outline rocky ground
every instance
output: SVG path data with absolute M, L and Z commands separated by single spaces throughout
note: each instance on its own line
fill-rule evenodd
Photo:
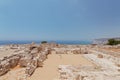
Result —
M 38 44 L 32 43 L 31 44 L 17 45 L 10 45 L 0 46 L 0 80 L 120 80 L 120 46 L 115 46 L 95 45 L 61 45 L 53 43 L 42 44 Z

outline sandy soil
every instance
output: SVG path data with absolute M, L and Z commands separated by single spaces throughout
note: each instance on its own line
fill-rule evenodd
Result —
M 104 49 L 100 49 L 106 51 L 107 51 L 109 55 L 111 55 L 115 57 L 120 58 L 120 49 L 114 49 L 116 48 L 109 49 L 111 48 L 106 48 Z
M 20 80 L 20 78 L 24 76 L 25 72 L 24 74 L 25 68 L 20 68 L 17 66 L 16 68 L 12 69 L 10 70 L 12 71 L 10 71 L 6 74 L 0 77 L 0 80 Z
M 104 48 L 106 49 L 102 49 L 104 50 L 116 52 L 120 52 L 120 49 L 116 48 L 118 49 L 112 48 L 113 49 L 109 48 Z
M 81 55 L 79 54 L 80 55 L 70 54 L 52 54 L 50 55 L 49 55 L 47 60 L 44 62 L 44 66 L 41 68 L 36 69 L 35 73 L 29 78 L 27 79 L 30 80 L 59 80 L 58 77 L 59 73 L 58 75 L 58 66 L 61 65 L 95 65 L 93 64 L 86 59 Z
M 13 54 L 14 52 L 14 50 L 9 50 L 5 49 L 7 50 L 0 50 L 0 58 L 2 58 Z
M 94 64 L 90 62 L 85 58 L 84 57 L 83 55 L 79 54 L 78 55 L 72 54 L 52 54 L 50 55 L 49 55 L 47 60 L 43 62 L 45 63 L 44 64 L 42 68 L 41 67 L 36 69 L 36 70 L 32 76 L 27 79 L 28 80 L 59 80 L 58 73 L 58 66 L 61 65 L 91 65 L 95 66 Z M 10 71 L 5 75 L 0 77 L 0 80 L 19 80 L 19 76 L 23 75 L 24 77 L 24 69 L 22 69 L 18 66 L 17 65 L 14 69 L 10 69 L 12 70 Z M 0 51 L 0 57 L 4 57 L 5 55 L 9 55 L 13 54 L 13 53 L 12 49 L 11 51 L 9 50 L 5 50 L 7 51 Z

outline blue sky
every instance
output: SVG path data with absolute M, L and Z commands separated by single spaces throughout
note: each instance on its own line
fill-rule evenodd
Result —
M 90 40 L 98 38 L 113 37 L 120 37 L 120 0 L 0 0 L 0 40 Z

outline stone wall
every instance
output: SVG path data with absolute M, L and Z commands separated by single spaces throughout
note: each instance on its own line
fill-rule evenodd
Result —
M 20 49 L 20 46 L 19 45 L 15 46 L 10 46 L 10 49 L 15 49 L 15 54 L 13 54 L 9 56 L 5 57 L 1 59 L 0 60 L 0 76 L 5 74 L 13 68 L 17 66 L 18 64 L 22 69 L 22 67 L 26 68 L 25 72 L 27 76 L 31 76 L 37 67 L 42 67 L 43 65 L 43 61 L 47 59 L 47 55 L 51 53 L 51 47 L 50 49 L 51 44 L 38 45 L 34 44 L 29 44 L 31 45 L 23 46 L 25 47 Z M 52 45 L 52 48 L 56 47 L 56 45 Z M 21 50 L 18 50 L 19 49 Z

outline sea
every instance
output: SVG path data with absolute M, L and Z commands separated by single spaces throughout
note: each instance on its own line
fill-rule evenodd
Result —
M 0 41 L 0 45 L 4 45 L 15 44 L 29 44 L 33 42 L 37 43 L 38 44 L 39 44 L 43 41 L 38 40 L 40 41 L 32 40 L 34 41 L 30 41 L 26 40 L 27 41 L 21 40 L 8 40 L 10 41 L 6 40 L 8 41 L 5 40 L 4 41 Z M 93 42 L 91 41 L 69 41 L 65 40 L 67 41 L 59 40 L 55 40 L 57 41 L 46 41 L 49 42 L 54 42 L 59 44 L 63 44 L 74 45 L 84 45 L 91 44 Z

